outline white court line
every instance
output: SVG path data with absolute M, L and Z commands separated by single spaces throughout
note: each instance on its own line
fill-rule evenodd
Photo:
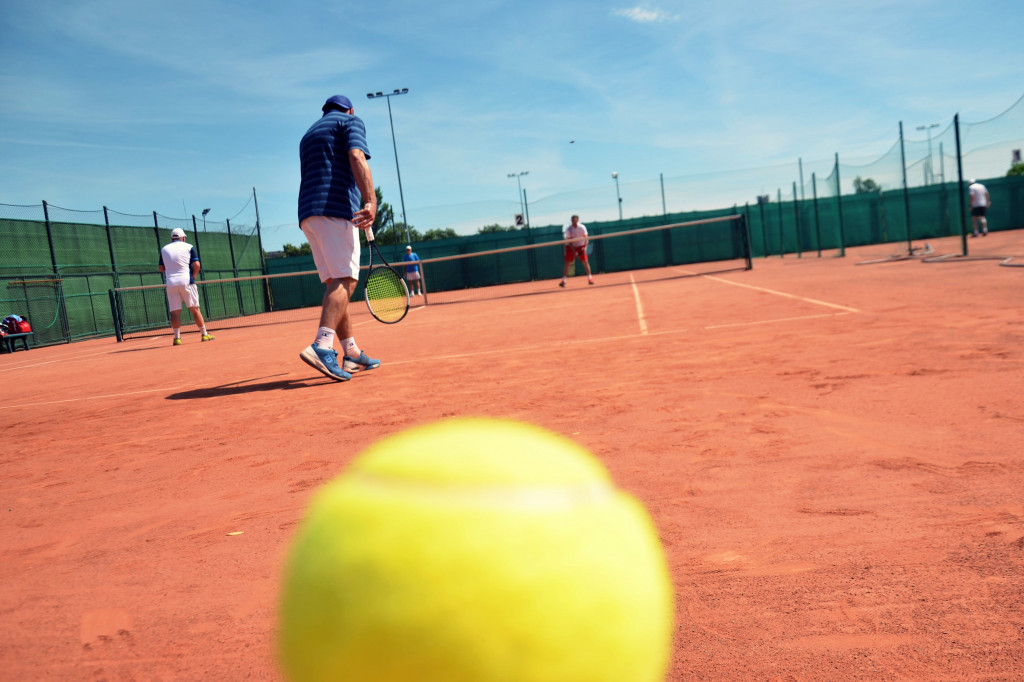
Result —
M 837 313 L 825 313 L 821 314 L 765 320 L 724 324 L 720 325 L 706 326 L 702 329 L 707 330 L 766 324 L 804 320 L 813 319 L 843 316 L 851 313 L 845 311 Z
M 631 272 L 630 276 L 630 280 L 634 296 L 639 326 L 641 335 L 647 335 L 648 331 L 644 313 L 637 285 Z
M 0 372 L 4 372 L 25 369 L 74 360 L 93 356 L 124 352 L 125 349 L 118 344 L 117 346 L 99 351 L 85 352 L 77 353 L 61 357 L 56 359 L 4 368 L 0 369 Z M 158 345 L 154 343 L 152 346 L 139 346 L 138 349 L 150 348 L 154 348 Z M 153 337 L 154 339 L 160 339 L 164 337 Z
M 0 410 L 17 408 L 22 407 L 30 407 L 82 401 L 121 397 L 158 392 L 164 392 L 178 390 L 185 387 L 160 388 L 115 394 L 82 397 L 42 402 L 13 405 L 4 405 L 0 406 Z
M 586 339 L 578 339 L 506 348 L 433 356 L 432 361 L 460 359 L 520 352 L 531 352 L 539 350 L 550 350 L 552 346 L 568 346 L 598 344 L 605 344 L 637 338 L 634 334 Z M 842 316 L 859 310 L 817 301 L 748 285 L 737 285 L 841 309 L 846 312 L 771 319 L 707 326 L 701 330 L 711 330 L 732 327 L 749 326 Z M 44 402 L 0 406 L 0 410 L 75 402 L 165 391 L 179 390 L 184 387 L 170 387 L 125 393 L 75 398 Z M 689 333 L 693 333 L 691 328 L 647 332 L 643 317 L 642 308 L 637 312 L 644 326 L 641 334 L 656 336 Z M 420 358 L 414 359 L 390 361 L 386 365 L 390 367 L 423 362 Z M 82 354 L 83 356 L 108 353 L 117 351 L 103 351 L 99 353 Z M 50 364 L 57 361 L 49 361 L 26 367 Z M 286 376 L 306 376 L 291 373 Z M 727 283 L 736 284 L 727 280 L 718 280 Z M 412 309 L 424 309 L 423 305 Z
M 719 282 L 775 295 L 841 310 L 854 313 L 860 313 L 858 309 L 822 301 L 806 297 L 786 293 L 752 285 L 735 282 L 710 275 L 704 275 L 703 277 Z

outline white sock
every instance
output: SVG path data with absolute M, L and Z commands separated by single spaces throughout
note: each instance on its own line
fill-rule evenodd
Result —
M 207 335 L 207 330 L 205 325 L 200 328 L 201 335 Z
M 335 330 L 327 327 L 319 327 L 314 343 L 316 346 L 327 349 L 332 348 L 335 334 Z
M 174 328 L 173 330 L 175 339 L 180 339 L 180 328 Z
M 342 340 L 341 344 L 344 351 L 344 355 L 349 357 L 356 358 L 360 357 L 361 351 L 357 345 L 353 337 L 350 337 Z

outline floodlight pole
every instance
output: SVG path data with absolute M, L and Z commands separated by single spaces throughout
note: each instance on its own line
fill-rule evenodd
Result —
M 392 113 L 390 103 L 390 98 L 394 96 L 406 94 L 410 91 L 407 87 L 400 89 L 395 89 L 392 93 L 386 94 L 382 92 L 371 93 L 367 93 L 367 98 L 371 99 L 383 97 L 387 98 L 389 116 L 389 120 L 393 142 L 393 147 L 396 164 L 396 171 L 398 180 L 403 219 L 403 223 L 405 227 L 406 237 L 407 242 L 411 241 L 404 203 L 404 196 L 403 192 L 394 130 Z
M 938 122 L 933 124 L 918 126 L 917 125 L 916 130 L 925 130 L 927 135 L 928 145 L 928 165 L 925 179 L 926 185 L 932 184 L 934 174 L 932 168 L 932 150 L 930 130 L 939 126 Z
M 616 186 L 617 199 L 619 216 L 619 221 L 623 221 L 622 206 L 622 200 L 620 192 L 618 176 L 618 172 L 612 172 L 612 178 L 614 179 Z
M 511 173 L 507 174 L 507 177 L 511 178 L 515 177 L 517 181 L 518 193 L 521 211 L 525 215 L 525 206 L 523 198 L 523 192 L 520 179 L 523 175 L 529 174 L 529 171 L 523 171 L 518 173 Z

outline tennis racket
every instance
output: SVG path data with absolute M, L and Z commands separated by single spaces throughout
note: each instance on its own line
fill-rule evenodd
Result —
M 368 272 L 364 292 L 365 301 L 372 316 L 382 323 L 391 324 L 401 321 L 406 315 L 409 309 L 409 292 L 404 279 L 387 262 L 376 245 L 372 228 L 365 230 L 367 239 L 371 247 Z M 379 262 L 374 265 L 374 254 Z

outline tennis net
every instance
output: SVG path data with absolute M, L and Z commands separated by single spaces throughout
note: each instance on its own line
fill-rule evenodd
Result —
M 752 267 L 748 229 L 743 215 L 729 215 L 716 218 L 590 235 L 587 254 L 598 285 L 615 283 L 612 273 L 629 271 L 637 282 L 708 274 Z M 451 303 L 548 292 L 562 278 L 566 240 L 553 240 L 537 244 L 428 258 L 419 261 L 424 295 L 411 298 L 412 305 Z M 208 330 L 318 319 L 324 288 L 315 270 L 257 276 L 197 281 L 201 308 Z M 170 321 L 164 284 L 111 289 L 110 302 L 118 340 L 168 332 Z M 182 310 L 182 331 L 194 331 L 194 322 L 187 310 Z M 362 303 L 365 273 L 351 299 Z M 583 267 L 575 259 L 570 268 L 570 276 L 583 274 Z M 394 268 L 404 276 L 407 263 L 393 263 Z
M 603 275 L 628 271 L 634 274 L 634 281 L 654 280 L 751 269 L 752 265 L 748 228 L 744 215 L 729 215 L 709 219 L 589 235 L 587 253 L 592 272 L 600 284 Z M 420 260 L 424 291 L 423 303 L 432 304 L 457 302 L 546 292 L 562 278 L 566 240 L 557 240 L 536 244 Z M 569 268 L 569 277 L 586 274 L 583 265 L 574 259 Z M 613 283 L 615 278 L 603 278 Z
M 324 289 L 315 270 L 302 272 L 196 281 L 200 307 L 208 331 L 235 327 L 265 325 L 318 318 Z M 165 284 L 150 285 L 110 289 L 110 303 L 118 341 L 130 338 L 148 336 L 169 331 L 170 319 Z M 181 318 L 182 331 L 194 331 L 195 322 L 187 309 L 183 308 Z

